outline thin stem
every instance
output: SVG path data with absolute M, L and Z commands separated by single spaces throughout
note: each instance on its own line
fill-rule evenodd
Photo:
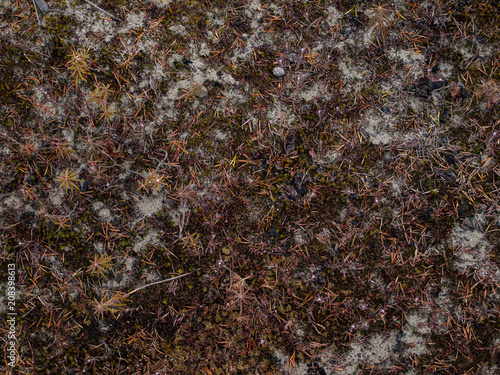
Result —
M 39 19 L 37 7 L 35 1 L 36 0 L 33 0 L 34 6 L 35 4 L 35 9 L 36 15 L 39 25 L 41 25 L 40 19 Z M 46 5 L 44 1 L 43 4 L 45 4 L 45 7 Z
M 151 286 L 175 280 L 189 275 L 201 269 L 199 268 L 195 270 L 184 274 L 173 277 L 168 279 L 162 280 L 145 285 L 134 290 L 133 291 L 126 294 L 122 297 L 126 297 L 131 295 L 136 292 Z
M 121 22 L 122 20 L 118 18 L 107 12 L 93 3 L 87 0 L 83 0 L 87 3 L 95 7 L 96 8 L 109 16 L 114 19 Z

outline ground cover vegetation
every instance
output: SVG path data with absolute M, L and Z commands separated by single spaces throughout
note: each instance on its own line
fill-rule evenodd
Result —
M 51 13 L 29 1 L 0 1 L 0 238 L 2 291 L 6 289 L 7 263 L 16 263 L 18 352 L 15 373 L 178 374 L 492 374 L 498 370 L 499 323 L 500 159 L 500 38 L 498 1 L 325 1 L 260 0 L 94 1 L 106 14 L 84 1 L 46 1 Z M 9 333 L 5 318 L 0 324 L 3 338 Z

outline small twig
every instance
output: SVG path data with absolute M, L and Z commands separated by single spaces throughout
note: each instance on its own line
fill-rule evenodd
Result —
M 159 164 L 156 169 L 155 172 L 157 172 L 163 164 L 168 157 L 168 153 L 166 150 L 162 149 L 165 153 L 165 157 L 160 161 L 160 160 L 154 157 L 152 157 L 150 158 L 159 162 Z M 180 168 L 180 166 L 178 165 L 167 163 L 165 163 L 167 166 Z
M 200 268 L 196 269 L 196 270 L 180 275 L 167 279 L 158 281 L 145 285 L 134 290 L 124 295 L 123 298 L 127 297 L 137 292 L 150 286 L 151 286 L 175 280 L 189 275 L 200 270 Z
M 41 24 L 38 14 L 38 10 L 37 10 L 38 8 L 35 2 L 36 1 L 41 1 L 39 0 L 33 0 L 33 3 L 35 7 L 35 9 L 37 20 L 40 26 Z M 46 3 L 45 2 L 41 3 L 46 6 Z M 47 9 L 48 11 L 48 6 Z M 42 9 L 41 10 L 42 12 Z
M 56 13 L 67 14 L 77 15 L 78 14 L 74 12 L 66 11 L 54 10 L 50 9 L 44 0 L 33 0 L 34 6 L 35 4 L 35 9 L 38 22 L 41 26 L 41 24 L 40 20 L 38 16 L 38 12 L 37 8 L 40 9 L 40 10 L 42 14 L 50 12 L 52 13 Z M 120 22 L 122 22 L 122 20 L 118 18 L 107 12 L 93 3 L 87 0 L 83 0 L 86 2 L 112 18 Z

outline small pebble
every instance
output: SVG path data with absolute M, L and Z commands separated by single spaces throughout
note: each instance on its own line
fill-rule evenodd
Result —
M 283 68 L 279 67 L 275 67 L 273 70 L 273 75 L 277 77 L 281 77 L 285 75 L 285 72 Z

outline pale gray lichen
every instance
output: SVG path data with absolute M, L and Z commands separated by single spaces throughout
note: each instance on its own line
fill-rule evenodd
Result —
M 273 75 L 276 77 L 281 77 L 285 75 L 285 72 L 283 68 L 279 67 L 275 67 L 273 70 Z

